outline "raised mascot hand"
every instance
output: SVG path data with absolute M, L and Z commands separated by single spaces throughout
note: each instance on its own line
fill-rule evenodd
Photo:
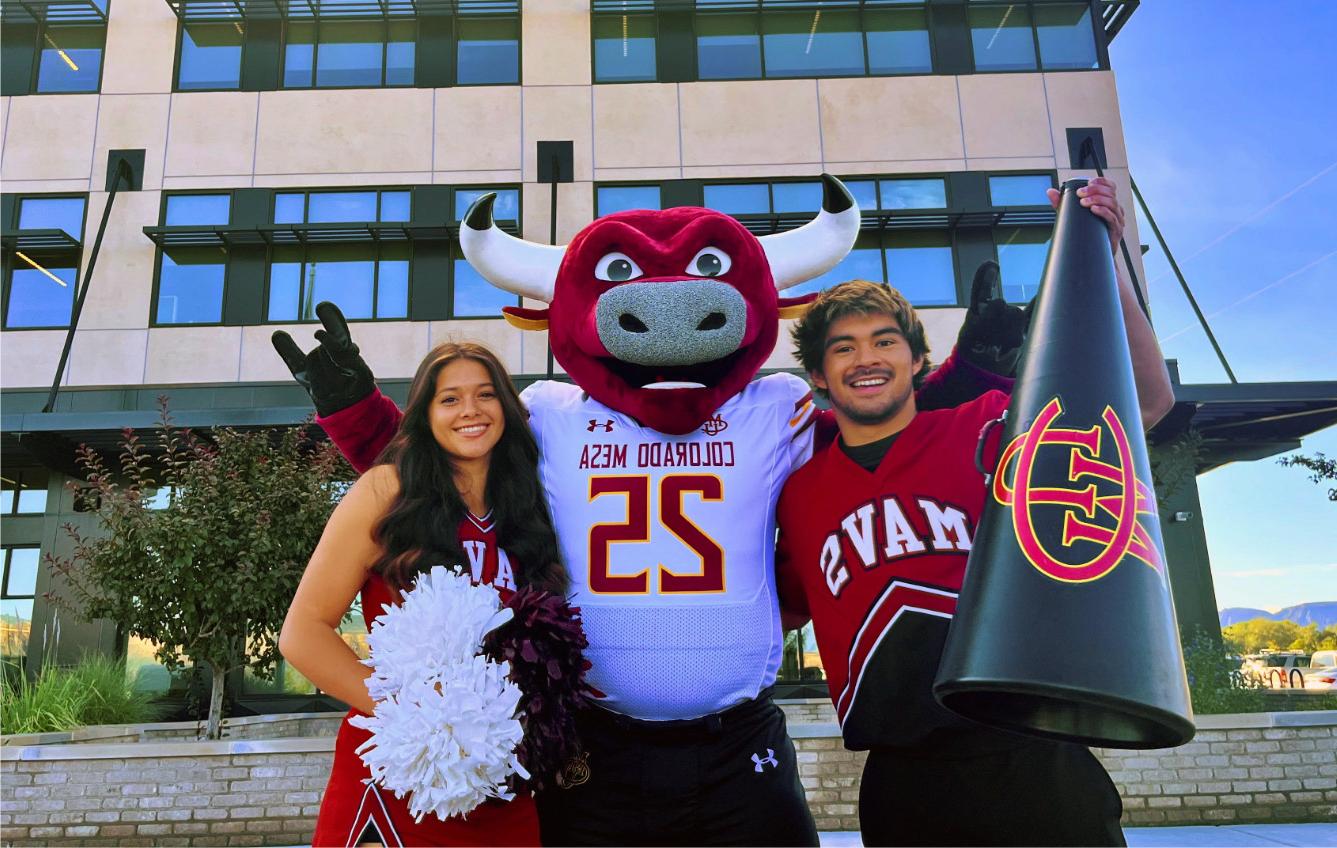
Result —
M 1030 319 L 1030 306 L 1024 308 L 1008 304 L 1003 296 L 999 264 L 993 261 L 986 261 L 979 265 L 974 276 L 969 309 L 958 336 L 957 345 L 958 354 L 971 364 L 1003 376 L 1014 376 L 1022 344 L 1025 339 Z
M 353 342 L 344 316 L 335 304 L 323 300 L 314 311 L 324 327 L 314 334 L 319 345 L 309 353 L 304 353 L 288 333 L 280 330 L 273 333 L 272 343 L 296 380 L 310 395 L 319 416 L 325 417 L 347 408 L 370 395 L 375 389 L 374 376 Z

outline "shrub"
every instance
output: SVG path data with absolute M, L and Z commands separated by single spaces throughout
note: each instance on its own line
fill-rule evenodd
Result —
M 137 724 L 154 720 L 160 713 L 148 694 L 135 691 L 127 679 L 124 663 L 99 655 L 87 655 L 71 668 L 44 664 L 35 681 L 20 673 L 5 673 L 0 684 L 0 732 L 6 734 L 56 732 L 95 724 Z

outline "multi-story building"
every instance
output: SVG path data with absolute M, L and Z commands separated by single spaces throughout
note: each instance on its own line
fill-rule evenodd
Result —
M 921 308 L 935 355 L 946 355 L 961 323 L 974 267 L 996 257 L 1009 298 L 1022 302 L 1037 289 L 1053 216 L 1043 190 L 1090 168 L 1092 154 L 1128 195 L 1128 166 L 1107 45 L 1137 4 L 1098 0 L 528 0 L 240 0 L 3 0 L 3 161 L 4 615 L 6 656 L 34 658 L 55 626 L 42 595 L 52 586 L 37 553 L 65 545 L 59 526 L 74 517 L 62 472 L 76 443 L 112 447 L 122 426 L 151 424 L 157 395 L 168 394 L 178 423 L 194 426 L 296 423 L 311 409 L 269 342 L 277 328 L 309 343 L 315 302 L 337 301 L 373 370 L 394 395 L 433 342 L 462 337 L 489 344 L 522 381 L 550 368 L 543 334 L 514 330 L 496 316 L 513 299 L 483 282 L 458 253 L 458 217 L 481 191 L 498 192 L 497 218 L 530 240 L 563 242 L 598 215 L 625 208 L 704 205 L 735 214 L 760 233 L 798 225 L 818 210 L 820 172 L 842 176 L 864 209 L 863 232 L 848 259 L 808 289 L 856 276 L 895 283 Z M 68 337 L 78 289 L 101 236 L 101 245 L 52 411 L 42 412 Z M 61 646 L 117 643 L 110 626 L 65 621 Z M 105 214 L 116 161 L 125 158 L 135 174 Z M 548 141 L 571 142 L 570 162 L 548 160 Z M 767 367 L 794 365 L 783 344 Z M 1139 244 L 1131 215 L 1127 242 Z

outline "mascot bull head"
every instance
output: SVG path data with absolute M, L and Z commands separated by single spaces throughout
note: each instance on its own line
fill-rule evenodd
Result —
M 479 198 L 467 212 L 459 235 L 464 256 L 485 279 L 503 290 L 547 303 L 548 309 L 505 308 L 506 320 L 523 329 L 548 329 L 554 358 L 589 396 L 665 434 L 686 434 L 700 426 L 729 398 L 743 389 L 775 348 L 779 319 L 811 298 L 781 298 L 778 292 L 831 270 L 852 248 L 860 226 L 860 211 L 841 181 L 823 174 L 823 208 L 814 220 L 795 230 L 758 238 L 727 214 L 700 208 L 621 212 L 594 220 L 565 247 L 542 245 L 511 237 L 496 226 L 492 217 L 493 193 Z

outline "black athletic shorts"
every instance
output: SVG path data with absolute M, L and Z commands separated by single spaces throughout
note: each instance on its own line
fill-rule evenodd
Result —
M 589 781 L 577 787 L 551 789 L 537 796 L 542 843 L 546 846 L 583 845 L 742 845 L 817 846 L 818 838 L 799 778 L 794 746 L 787 734 L 783 711 L 772 703 L 769 690 L 756 699 L 710 716 L 685 721 L 643 722 L 598 708 L 580 715 L 579 738 L 588 757 Z
M 870 750 L 861 783 L 859 810 L 864 845 L 1113 846 L 1126 845 L 1119 822 L 1123 805 L 1114 785 L 1102 765 L 1086 746 L 1029 738 L 1015 747 L 974 757 L 950 758 L 924 751 L 907 752 L 896 749 Z

